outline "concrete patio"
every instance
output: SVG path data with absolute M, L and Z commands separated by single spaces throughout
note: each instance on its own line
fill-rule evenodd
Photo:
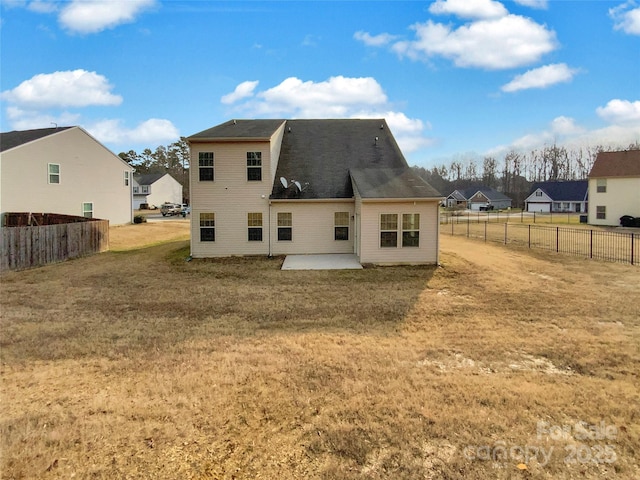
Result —
M 315 255 L 287 255 L 281 268 L 283 270 L 325 270 L 348 269 L 361 269 L 363 268 L 354 254 L 317 254 Z

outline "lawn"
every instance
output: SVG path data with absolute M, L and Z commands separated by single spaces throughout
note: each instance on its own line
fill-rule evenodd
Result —
M 140 224 L 109 233 L 115 251 L 28 271 L 4 273 L 0 278 L 2 410 L 0 420 L 1 478 L 351 479 L 584 478 L 639 478 L 640 268 L 504 247 L 442 235 L 442 267 L 392 267 L 347 271 L 280 271 L 281 258 L 238 258 L 187 261 L 188 241 L 175 239 L 180 227 L 160 235 L 151 224 Z

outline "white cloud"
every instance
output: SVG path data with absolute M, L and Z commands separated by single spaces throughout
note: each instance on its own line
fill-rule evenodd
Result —
M 577 124 L 573 118 L 562 116 L 553 119 L 546 129 L 523 136 L 506 145 L 495 147 L 487 153 L 491 155 L 498 155 L 512 149 L 525 151 L 545 146 L 553 143 L 571 148 L 582 148 L 600 146 L 607 148 L 613 148 L 624 147 L 637 142 L 640 137 L 640 101 L 631 102 L 625 100 L 613 99 L 604 107 L 598 107 L 595 112 L 609 124 L 599 128 L 589 129 Z
M 11 104 L 33 109 L 53 107 L 63 108 L 68 107 L 84 107 L 94 105 L 119 105 L 122 101 L 122 96 L 111 93 L 113 87 L 105 77 L 94 72 L 79 69 L 72 71 L 60 71 L 48 74 L 38 74 L 13 89 L 2 92 L 0 98 Z
M 432 140 L 424 136 L 425 124 L 419 119 L 408 118 L 404 113 L 395 111 L 391 108 L 387 96 L 379 83 L 372 77 L 356 78 L 337 76 L 321 82 L 303 81 L 295 77 L 287 78 L 274 87 L 255 93 L 252 97 L 236 98 L 233 108 L 250 117 L 289 118 L 385 118 L 404 153 L 409 153 L 432 144 Z
M 108 143 L 118 145 L 143 144 L 151 145 L 174 141 L 180 137 L 178 129 L 169 120 L 152 118 L 141 123 L 133 129 L 128 129 L 122 126 L 121 121 L 116 119 L 104 120 L 89 125 L 85 128 L 96 138 L 103 143 Z
M 429 12 L 439 15 L 444 14 L 455 15 L 464 18 L 480 18 L 484 19 L 491 18 L 498 18 L 508 14 L 506 8 L 499 2 L 492 0 L 438 0 L 429 6 Z
M 631 0 L 624 3 L 616 7 L 609 9 L 609 15 L 614 21 L 614 28 L 617 30 L 621 30 L 628 34 L 635 35 L 640 35 L 640 9 L 635 2 Z
M 401 56 L 406 56 L 414 60 L 425 60 L 437 55 L 450 59 L 459 67 L 475 67 L 489 69 L 506 69 L 527 65 L 537 61 L 545 54 L 554 50 L 557 46 L 556 36 L 554 32 L 528 18 L 511 14 L 498 18 L 475 21 L 454 29 L 449 25 L 435 23 L 430 20 L 425 23 L 412 25 L 417 35 L 415 40 L 398 42 L 393 45 L 392 49 Z
M 530 70 L 523 74 L 517 76 L 510 82 L 502 86 L 502 91 L 507 92 L 514 92 L 527 89 L 536 88 L 546 88 L 555 84 L 565 82 L 570 82 L 578 70 L 569 68 L 565 63 L 559 64 L 552 64 Z
M 633 102 L 626 100 L 614 99 L 609 101 L 606 106 L 597 108 L 596 112 L 600 117 L 609 122 L 620 125 L 635 124 L 640 124 L 640 101 L 633 101 Z
M 26 110 L 13 106 L 6 107 L 6 114 L 12 129 L 17 130 L 27 130 L 41 128 L 48 128 L 54 126 L 65 126 L 76 125 L 80 118 L 79 114 L 65 111 L 55 114 L 33 110 Z
M 547 0 L 513 0 L 515 1 L 515 3 L 532 8 L 539 9 L 545 9 L 549 6 Z
M 58 7 L 56 3 L 52 0 L 34 0 L 29 3 L 27 8 L 31 11 L 38 13 L 52 13 L 57 11 Z
M 59 17 L 59 21 L 63 28 L 75 33 L 86 34 L 95 33 L 112 28 L 124 23 L 130 23 L 134 21 L 137 15 L 155 5 L 156 0 L 73 0 L 61 10 Z
M 374 36 L 365 31 L 359 31 L 354 34 L 354 39 L 358 40 L 362 42 L 367 46 L 380 47 L 388 44 L 395 40 L 397 36 L 386 33 L 379 34 Z
M 235 88 L 234 92 L 224 95 L 221 99 L 222 104 L 231 104 L 236 102 L 242 99 L 253 96 L 253 93 L 259 82 L 260 81 L 246 81 L 241 83 Z

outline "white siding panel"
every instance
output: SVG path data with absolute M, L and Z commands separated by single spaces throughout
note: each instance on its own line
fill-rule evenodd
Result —
M 109 220 L 111 226 L 132 222 L 132 168 L 79 127 L 74 127 L 4 152 L 0 155 L 1 163 L 0 212 L 38 212 L 55 213 L 82 216 L 82 202 L 93 202 L 93 217 Z M 60 184 L 48 184 L 48 163 L 60 164 Z M 124 185 L 124 171 L 129 171 L 129 185 Z
M 363 202 L 361 206 L 361 244 L 360 261 L 364 263 L 387 264 L 434 264 L 438 262 L 439 207 L 439 201 L 423 202 L 404 202 L 400 203 L 386 202 Z M 398 214 L 401 227 L 402 214 L 420 213 L 420 247 L 401 247 L 401 235 L 399 231 L 398 248 L 380 248 L 380 217 L 382 213 Z
M 354 253 L 354 201 L 350 199 L 345 201 L 327 202 L 276 202 L 272 203 L 271 222 L 272 255 L 293 254 L 325 254 Z M 277 212 L 292 212 L 292 241 L 277 241 L 277 216 Z M 349 212 L 350 219 L 349 232 L 349 240 L 342 240 L 336 241 L 334 235 L 334 212 Z
M 597 192 L 597 179 L 593 178 L 589 180 L 588 224 L 601 225 L 620 226 L 619 220 L 623 215 L 640 216 L 640 178 L 607 178 L 607 192 Z M 606 219 L 597 219 L 596 214 L 597 206 L 606 206 Z

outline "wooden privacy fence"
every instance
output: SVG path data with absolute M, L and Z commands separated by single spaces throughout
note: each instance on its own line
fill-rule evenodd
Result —
M 55 224 L 51 225 L 4 227 L 0 228 L 0 271 L 21 270 L 106 251 L 109 249 L 109 220 L 84 219 L 75 223 Z
M 452 222 L 441 226 L 441 232 L 453 235 L 460 235 L 495 242 L 525 246 L 529 248 L 543 249 L 566 254 L 613 262 L 628 263 L 632 265 L 640 265 L 640 232 L 618 232 L 580 228 L 531 225 L 533 224 L 474 222 Z

